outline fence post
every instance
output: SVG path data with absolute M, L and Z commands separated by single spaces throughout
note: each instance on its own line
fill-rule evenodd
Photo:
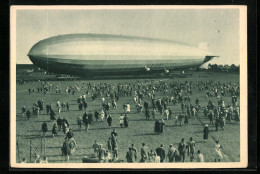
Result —
M 19 144 L 17 139 L 17 144 L 18 156 L 19 164 L 20 162 L 20 157 Z
M 41 140 L 41 147 L 40 154 L 42 157 L 42 137 Z
M 44 136 L 44 156 L 46 156 L 46 138 Z
M 32 139 L 30 139 L 30 164 L 32 162 L 31 157 L 32 144 Z

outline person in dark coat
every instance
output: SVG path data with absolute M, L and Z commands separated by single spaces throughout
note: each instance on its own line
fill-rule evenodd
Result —
M 60 132 L 63 122 L 63 119 L 62 119 L 59 117 L 58 117 L 57 122 L 58 128 Z
M 163 144 L 161 144 L 160 147 L 156 148 L 156 150 L 155 150 L 157 155 L 160 156 L 160 162 L 162 163 L 165 159 L 166 155 L 165 151 L 163 147 Z
M 26 113 L 27 119 L 29 120 L 31 116 L 31 111 L 28 109 Z
M 112 123 L 112 118 L 110 114 L 107 119 L 108 126 L 111 127 Z
M 69 129 L 69 130 L 66 135 L 68 139 L 70 139 L 74 137 L 74 133 L 73 133 L 72 129 Z
M 129 150 L 126 155 L 126 159 L 128 163 L 135 163 L 137 157 L 136 152 L 133 151 L 132 148 L 129 148 Z
M 149 121 L 150 117 L 150 113 L 148 109 L 146 109 L 145 112 L 146 119 L 148 119 Z
M 47 115 L 49 115 L 51 107 L 50 108 L 50 104 L 48 104 L 47 103 L 46 108 Z
M 23 117 L 26 112 L 26 109 L 24 105 L 23 107 L 22 109 L 22 113 Z
M 111 131 L 111 136 L 113 136 L 114 134 L 115 137 L 118 136 L 118 135 L 116 131 L 116 129 L 113 129 L 112 133 Z
M 155 124 L 155 128 L 154 129 L 155 133 L 157 133 L 157 135 L 160 131 L 160 124 L 158 120 L 156 118 Z
M 48 127 L 46 122 L 44 121 L 42 125 L 42 129 L 43 135 L 44 137 L 47 131 L 48 131 Z
M 86 110 L 88 106 L 86 101 L 83 101 L 83 106 L 85 111 Z
M 204 140 L 207 140 L 208 138 L 209 128 L 208 130 L 208 125 L 206 124 L 203 131 L 204 132 L 203 137 Z
M 63 123 L 66 123 L 69 128 L 69 124 L 66 118 L 63 118 Z
M 186 151 L 187 145 L 184 141 L 184 138 L 182 138 L 180 144 L 179 142 L 178 150 L 181 158 L 184 163 L 185 161 Z
M 52 129 L 52 134 L 54 138 L 57 134 L 57 131 L 58 127 L 57 123 L 55 122 Z
M 96 110 L 94 114 L 96 121 L 97 123 L 99 119 L 99 112 Z
M 109 152 L 110 150 L 110 153 L 112 149 L 111 138 L 109 136 L 107 143 L 107 148 Z
M 56 115 L 54 110 L 52 108 L 50 111 L 50 119 L 52 120 L 56 120 L 55 115 Z
M 187 123 L 185 124 L 189 125 L 189 119 L 187 113 L 186 113 L 184 117 L 184 124 Z
M 160 123 L 160 129 L 159 133 L 163 133 L 164 131 L 165 123 L 163 119 L 162 119 Z
M 90 110 L 88 116 L 89 122 L 89 124 L 92 124 L 93 122 L 93 113 L 92 115 L 91 111 Z
M 149 151 L 147 146 L 144 144 L 146 143 L 142 143 L 141 154 L 141 158 L 140 162 L 145 162 L 143 163 L 147 162 L 148 158 Z
M 172 111 L 169 107 L 168 109 L 169 113 L 169 120 L 173 119 L 172 118 Z
M 128 127 L 129 120 L 126 114 L 125 113 L 124 120 L 124 127 Z
M 66 105 L 67 109 L 68 112 L 70 108 L 70 105 L 68 101 L 67 101 Z

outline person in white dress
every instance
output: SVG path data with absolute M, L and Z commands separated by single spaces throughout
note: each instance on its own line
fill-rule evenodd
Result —
M 197 153 L 197 162 L 204 162 L 204 157 L 200 150 L 198 150 Z
M 103 120 L 105 115 L 104 110 L 101 110 L 100 114 L 101 118 L 102 122 Z
M 128 102 L 126 105 L 126 112 L 129 113 L 130 113 L 130 104 Z
M 215 149 L 216 153 L 215 162 L 221 162 L 219 161 L 223 159 L 222 151 L 224 149 L 222 147 L 219 143 L 219 141 L 216 141 Z
M 120 122 L 120 126 L 122 129 L 124 122 L 124 117 L 122 113 L 120 117 L 119 118 Z

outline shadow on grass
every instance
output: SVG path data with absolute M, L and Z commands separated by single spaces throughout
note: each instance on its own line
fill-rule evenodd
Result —
M 36 120 L 33 122 L 45 122 L 43 121 L 48 122 L 52 122 L 52 120 Z
M 137 134 L 133 136 L 141 136 L 154 135 L 159 135 L 161 134 L 151 133 L 146 133 L 142 134 Z
M 114 127 L 105 127 L 103 128 L 91 128 L 88 130 L 98 130 L 111 129 L 116 128 Z

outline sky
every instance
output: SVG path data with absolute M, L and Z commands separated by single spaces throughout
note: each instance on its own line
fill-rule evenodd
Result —
M 99 9 L 91 10 L 87 9 L 75 10 L 17 10 L 16 15 L 16 58 L 17 64 L 32 64 L 27 55 L 31 47 L 40 40 L 50 37 L 58 35 L 76 33 L 89 33 L 108 34 L 125 35 L 165 39 L 187 43 L 206 49 L 208 49 L 212 54 L 220 56 L 212 62 L 219 64 L 239 64 L 239 9 L 225 9 L 220 9 Z

